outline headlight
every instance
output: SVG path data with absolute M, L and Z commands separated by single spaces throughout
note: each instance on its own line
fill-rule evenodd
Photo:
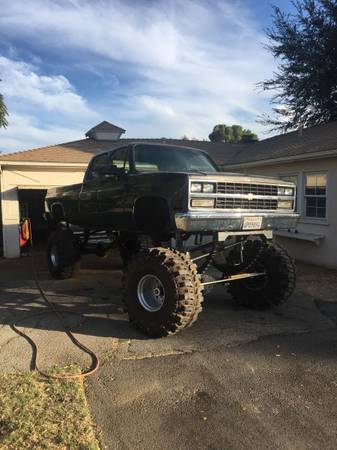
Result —
M 289 196 L 287 195 L 292 196 L 294 193 L 294 189 L 290 187 L 278 187 L 278 195 L 284 195 Z
M 202 184 L 200 183 L 191 183 L 191 192 L 201 192 L 202 190 Z
M 198 207 L 213 208 L 215 200 L 213 199 L 203 198 L 199 198 L 201 199 L 192 199 L 191 202 L 191 206 L 194 207 Z
M 211 193 L 215 192 L 215 183 L 206 183 L 192 182 L 191 185 L 191 192 L 193 193 L 200 192 L 207 193 Z
M 278 201 L 278 209 L 293 209 L 293 202 L 291 201 Z
M 215 190 L 215 184 L 209 183 L 203 183 L 203 185 L 202 192 L 207 193 L 213 193 Z

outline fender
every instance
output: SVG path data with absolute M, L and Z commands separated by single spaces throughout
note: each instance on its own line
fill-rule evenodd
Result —
M 65 220 L 66 216 L 63 204 L 60 202 L 53 202 L 50 206 L 50 212 L 51 216 L 55 221 L 59 222 Z

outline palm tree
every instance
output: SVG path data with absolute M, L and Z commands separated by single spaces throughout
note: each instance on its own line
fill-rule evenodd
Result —
M 4 102 L 4 99 L 2 94 L 0 94 L 0 129 L 1 127 L 6 128 L 8 124 L 7 118 L 8 114 L 8 112 L 6 106 Z

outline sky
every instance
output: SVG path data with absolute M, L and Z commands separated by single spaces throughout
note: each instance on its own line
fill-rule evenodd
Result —
M 125 138 L 149 138 L 154 137 L 206 139 L 217 123 L 240 124 L 258 133 L 260 139 L 268 136 L 268 129 L 256 122 L 259 115 L 270 112 L 270 93 L 262 93 L 255 84 L 270 77 L 276 69 L 276 63 L 264 47 L 266 41 L 265 30 L 271 23 L 271 3 L 265 0 L 33 0 L 0 0 L 0 91 L 4 96 L 9 113 L 7 129 L 0 129 L 0 152 L 14 151 L 82 139 L 86 131 L 104 119 L 127 130 Z M 290 0 L 276 0 L 272 2 L 285 10 L 290 9 Z

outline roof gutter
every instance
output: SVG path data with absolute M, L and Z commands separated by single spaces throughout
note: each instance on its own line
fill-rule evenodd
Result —
M 322 152 L 316 152 L 305 154 L 284 157 L 247 162 L 235 164 L 228 164 L 224 163 L 218 164 L 222 167 L 224 167 L 227 169 L 231 169 L 245 167 L 243 168 L 250 167 L 254 167 L 258 166 L 271 165 L 279 163 L 284 163 L 302 160 L 304 161 L 319 158 L 328 158 L 332 156 L 337 156 L 337 149 L 333 149 L 335 150 L 330 150 Z

